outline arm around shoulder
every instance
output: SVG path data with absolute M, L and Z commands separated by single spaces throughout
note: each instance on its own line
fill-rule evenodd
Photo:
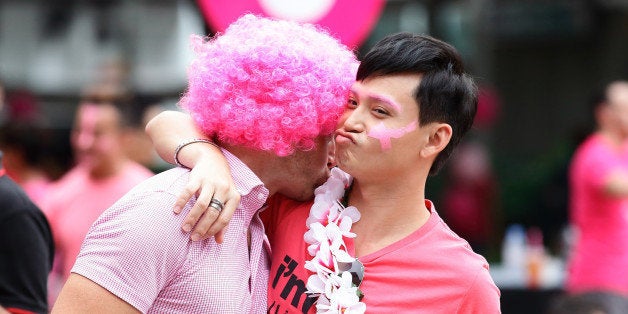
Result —
M 191 117 L 184 113 L 176 111 L 164 111 L 153 118 L 146 126 L 146 132 L 152 140 L 156 150 L 161 158 L 168 162 L 191 168 L 190 180 L 173 207 L 174 213 L 180 213 L 187 202 L 196 194 L 197 200 L 181 226 L 188 233 L 195 226 L 191 238 L 197 240 L 215 235 L 218 242 L 222 242 L 226 225 L 231 218 L 240 201 L 240 196 L 233 181 L 228 163 L 221 150 L 209 140 L 204 140 L 207 136 L 197 129 Z M 212 199 L 217 199 L 224 205 L 224 209 L 219 213 L 211 210 L 207 210 Z

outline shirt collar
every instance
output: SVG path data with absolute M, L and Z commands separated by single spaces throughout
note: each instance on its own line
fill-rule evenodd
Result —
M 225 149 L 221 148 L 223 154 L 229 164 L 232 175 L 237 191 L 241 194 L 242 198 L 249 197 L 249 195 L 256 200 L 256 203 L 260 202 L 259 207 L 264 204 L 269 195 L 269 191 L 264 185 L 264 184 L 250 168 L 234 155 L 229 152 Z M 258 193 L 251 193 L 256 192 Z

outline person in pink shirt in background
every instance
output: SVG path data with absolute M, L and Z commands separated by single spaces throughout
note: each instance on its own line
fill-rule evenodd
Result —
M 174 202 L 189 182 L 190 170 L 180 167 L 163 172 L 143 182 L 128 193 L 100 216 L 87 235 L 71 274 L 53 309 L 53 313 L 266 313 L 268 273 L 268 243 L 258 211 L 263 207 L 269 196 L 278 193 L 300 200 L 311 199 L 314 187 L 328 179 L 328 146 L 337 121 L 344 108 L 344 101 L 354 78 L 357 61 L 352 51 L 315 25 L 263 18 L 248 14 L 235 21 L 225 32 L 206 41 L 198 36 L 193 37 L 193 47 L 197 56 L 188 69 L 188 89 L 179 104 L 192 115 L 195 124 L 177 126 L 169 131 L 176 133 L 187 127 L 198 128 L 208 134 L 214 134 L 228 165 L 226 172 L 205 167 L 206 174 L 230 173 L 235 185 L 229 201 L 213 197 L 202 206 L 214 214 L 229 209 L 233 215 L 226 233 L 218 243 L 214 238 L 192 242 L 187 233 L 180 229 L 184 216 L 172 213 Z M 190 139 L 176 151 L 199 140 Z
M 71 143 L 74 150 L 76 165 L 50 186 L 41 206 L 50 223 L 57 249 L 54 268 L 50 280 L 50 301 L 52 305 L 61 285 L 67 278 L 78 254 L 82 243 L 89 228 L 99 215 L 137 184 L 153 175 L 151 171 L 139 164 L 130 160 L 123 149 L 126 126 L 124 114 L 126 104 L 114 99 L 108 100 L 92 100 L 88 98 L 81 101 L 77 109 L 71 136 Z
M 577 149 L 571 161 L 569 176 L 570 192 L 570 220 L 575 232 L 574 244 L 568 263 L 566 290 L 573 294 L 591 292 L 608 292 L 628 297 L 628 81 L 615 81 L 605 87 L 604 92 L 593 102 L 595 119 L 598 129 L 586 139 Z

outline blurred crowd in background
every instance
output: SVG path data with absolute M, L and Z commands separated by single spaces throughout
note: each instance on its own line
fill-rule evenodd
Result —
M 611 81 L 628 77 L 628 2 L 613 0 L 480 1 L 382 0 L 373 2 L 372 24 L 365 27 L 352 43 L 358 55 L 386 34 L 401 31 L 430 34 L 453 44 L 461 51 L 480 88 L 480 101 L 474 128 L 439 176 L 431 178 L 426 197 L 433 200 L 448 225 L 489 261 L 499 288 L 563 289 L 567 262 L 574 239 L 569 213 L 569 167 L 574 150 L 595 127 L 595 116 L 589 108 L 591 96 Z M 87 158 L 94 169 L 84 171 L 94 178 L 115 178 L 128 162 L 147 170 L 132 180 L 116 178 L 130 185 L 137 180 L 172 167 L 158 158 L 144 130 L 147 121 L 162 110 L 177 110 L 177 100 L 185 88 L 185 67 L 192 53 L 188 47 L 189 34 L 211 35 L 221 30 L 206 1 L 176 0 L 140 1 L 104 0 L 23 1 L 1 0 L 0 5 L 0 148 L 7 173 L 49 217 L 60 206 L 66 211 L 94 204 L 65 204 L 62 199 L 69 191 L 106 191 L 100 187 L 87 187 L 88 181 L 74 180 L 74 185 L 62 182 Z M 55 260 L 55 276 L 50 284 L 52 302 L 76 252 L 57 241 L 57 251 L 71 250 L 66 260 Z M 124 193 L 125 187 L 106 196 L 90 195 L 99 206 L 93 209 L 94 214 L 84 222 L 86 228 L 98 214 Z M 86 108 L 103 103 L 112 105 L 107 109 L 100 108 L 91 117 Z M 62 235 L 80 243 L 81 232 Z M 344 18 L 350 21 L 363 18 L 346 11 Z M 75 227 L 78 222 L 69 219 L 64 225 Z M 50 219 L 53 233 L 59 218 Z M 99 161 L 112 169 L 96 169 Z M 245 7 L 255 1 L 234 1 Z M 334 7 L 336 1 L 323 1 Z

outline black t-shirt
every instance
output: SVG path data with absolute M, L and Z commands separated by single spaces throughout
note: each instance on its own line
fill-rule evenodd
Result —
M 44 215 L 36 205 L 32 202 L 21 188 L 6 175 L 2 175 L 3 170 L 0 166 L 0 306 L 7 308 L 15 308 L 40 313 L 48 313 L 47 298 L 47 278 L 52 266 L 54 251 L 54 246 L 49 225 Z

